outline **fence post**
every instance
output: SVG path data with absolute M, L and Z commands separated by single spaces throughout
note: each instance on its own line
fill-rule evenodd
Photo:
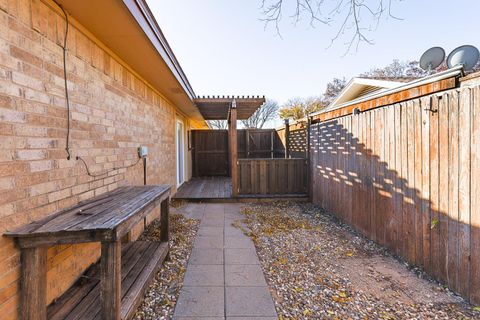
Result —
M 271 140 L 270 144 L 271 148 L 270 147 L 271 152 L 270 152 L 272 160 L 274 157 L 274 131 L 273 129 L 270 133 L 271 137 L 270 142 Z
M 289 119 L 285 119 L 285 157 L 286 159 L 290 157 L 290 136 L 289 123 Z
M 246 154 L 246 158 L 250 158 L 250 149 L 249 145 L 250 135 L 249 130 L 247 127 L 245 130 L 245 142 Z
M 313 180 L 312 175 L 311 158 L 310 154 L 311 150 L 310 151 L 311 146 L 311 142 L 310 133 L 312 121 L 312 117 L 308 117 L 307 126 L 307 133 L 306 131 L 307 137 L 307 147 L 306 151 L 307 167 L 307 186 L 308 190 L 307 190 L 310 201 L 312 200 L 313 196 Z

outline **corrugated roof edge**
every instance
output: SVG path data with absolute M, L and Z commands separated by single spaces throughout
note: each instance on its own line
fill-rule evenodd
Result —
M 123 0 L 123 2 L 151 42 L 154 47 L 158 50 L 163 59 L 179 82 L 184 90 L 190 98 L 192 100 L 196 98 L 195 93 L 188 80 L 166 39 L 148 5 L 145 0 Z M 158 44 L 162 50 L 159 50 Z
M 395 88 L 386 90 L 379 93 L 373 93 L 337 106 L 334 108 L 326 108 L 320 111 L 311 114 L 308 116 L 315 116 L 324 113 L 339 109 L 356 104 L 364 102 L 406 90 L 419 86 L 439 81 L 450 78 L 462 76 L 464 74 L 462 66 L 458 66 L 442 72 L 418 79 L 404 84 Z

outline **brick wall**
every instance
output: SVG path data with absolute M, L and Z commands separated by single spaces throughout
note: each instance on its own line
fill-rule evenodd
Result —
M 97 179 L 87 176 L 85 169 L 79 161 L 67 161 L 65 151 L 67 116 L 64 95 L 61 45 L 65 26 L 63 18 L 51 9 L 52 3 L 35 0 L 0 0 L 0 233 L 48 215 L 64 207 L 124 185 L 137 185 L 143 183 L 143 171 L 141 162 L 133 168 L 117 170 Z M 91 36 L 87 36 L 75 21 L 69 28 L 67 65 L 71 103 L 71 144 L 73 156 L 79 155 L 85 158 L 94 173 L 131 164 L 137 159 L 136 148 L 140 145 L 148 145 L 150 152 L 148 161 L 149 183 L 167 183 L 175 186 L 175 162 L 174 123 L 177 116 L 175 107 L 145 82 Z M 98 244 L 52 247 L 48 254 L 48 301 L 52 300 L 70 286 L 84 268 L 97 259 L 99 251 Z M 0 319 L 13 319 L 17 317 L 19 282 L 19 253 L 12 241 L 0 237 Z

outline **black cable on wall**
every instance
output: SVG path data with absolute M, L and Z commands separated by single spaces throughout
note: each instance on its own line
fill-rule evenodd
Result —
M 64 36 L 64 42 L 62 47 L 63 51 L 63 64 L 64 82 L 65 92 L 67 111 L 67 129 L 66 144 L 67 160 L 71 160 L 70 145 L 70 103 L 68 89 L 67 68 L 66 64 L 67 54 L 67 39 L 69 27 L 69 23 L 68 16 L 62 5 L 61 5 L 55 1 L 55 2 L 59 7 L 62 11 L 64 15 L 66 24 Z
M 70 114 L 70 102 L 68 90 L 67 65 L 67 40 L 69 28 L 69 21 L 67 12 L 64 10 L 63 6 L 54 0 L 55 4 L 60 8 L 64 15 L 66 25 L 65 29 L 63 46 L 61 45 L 63 52 L 63 63 L 64 83 L 65 93 L 67 112 L 67 127 L 66 144 L 65 149 L 67 153 L 67 160 L 71 160 L 70 139 L 70 129 L 71 125 L 70 123 L 71 119 Z M 95 178 L 103 176 L 113 171 L 123 169 L 129 168 L 135 166 L 141 160 L 140 156 L 135 163 L 128 165 L 120 167 L 116 167 L 101 173 L 92 173 L 89 168 L 85 160 L 82 157 L 78 156 L 75 158 L 83 163 L 88 175 Z M 146 184 L 146 160 L 144 157 L 144 184 Z
M 138 164 L 142 158 L 138 158 L 137 161 L 132 164 L 120 167 L 115 167 L 109 170 L 99 173 L 93 173 L 90 171 L 88 166 L 86 162 L 82 157 L 78 156 L 77 155 L 76 160 L 80 160 L 83 163 L 86 170 L 88 176 L 96 178 L 107 174 L 116 170 L 125 169 L 132 167 Z

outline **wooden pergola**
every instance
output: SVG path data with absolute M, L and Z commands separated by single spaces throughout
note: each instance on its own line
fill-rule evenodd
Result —
M 228 124 L 229 149 L 230 167 L 230 171 L 232 183 L 232 197 L 238 197 L 238 167 L 237 124 L 237 120 L 246 120 L 255 113 L 255 111 L 265 103 L 265 97 L 255 96 L 257 97 L 243 96 L 212 96 L 214 97 L 205 96 L 194 99 L 194 102 L 205 120 L 227 120 Z

